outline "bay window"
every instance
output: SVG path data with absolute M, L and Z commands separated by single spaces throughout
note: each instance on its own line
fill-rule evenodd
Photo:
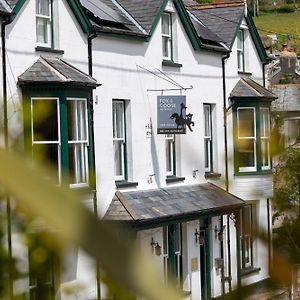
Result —
M 246 172 L 257 172 L 266 171 L 271 169 L 270 144 L 270 112 L 269 107 L 257 103 L 253 103 L 253 106 L 242 106 L 238 104 L 234 106 L 235 116 L 234 121 L 235 143 L 235 174 Z

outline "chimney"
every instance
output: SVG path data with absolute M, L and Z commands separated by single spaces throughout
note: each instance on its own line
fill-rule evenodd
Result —
M 295 74 L 296 66 L 296 57 L 297 59 L 295 52 L 289 50 L 288 44 L 283 44 L 282 47 L 282 52 L 281 52 L 279 57 L 280 61 L 281 72 L 284 74 L 290 75 L 294 75 Z

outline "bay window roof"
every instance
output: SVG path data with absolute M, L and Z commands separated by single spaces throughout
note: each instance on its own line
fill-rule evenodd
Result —
M 37 61 L 22 74 L 18 78 L 18 85 L 43 84 L 58 84 L 76 86 L 96 88 L 99 85 L 96 80 L 87 74 L 81 71 L 60 58 L 54 57 L 40 57 Z
M 277 96 L 256 82 L 249 78 L 241 78 L 235 86 L 231 92 L 229 98 L 233 101 L 237 99 L 244 98 L 248 99 L 249 100 L 253 99 L 252 100 L 257 98 L 261 100 L 271 101 L 276 100 Z

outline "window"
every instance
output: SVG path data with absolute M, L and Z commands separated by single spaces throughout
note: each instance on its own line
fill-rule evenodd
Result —
M 205 172 L 211 172 L 212 170 L 212 120 L 212 112 L 211 105 L 209 104 L 204 104 L 204 148 Z
M 239 172 L 246 171 L 256 171 L 256 138 L 255 115 L 255 108 L 238 108 L 237 112 L 238 118 L 238 144 L 239 166 Z
M 88 139 L 87 106 L 86 99 L 67 98 L 68 124 L 68 134 L 69 156 L 69 166 L 70 182 L 76 185 L 80 184 L 84 184 L 88 182 Z
M 256 172 L 267 171 L 271 169 L 270 144 L 270 111 L 269 107 L 261 107 L 260 104 L 255 104 L 251 107 L 236 107 L 235 136 L 235 173 L 250 172 Z
M 52 0 L 36 0 L 36 40 L 38 45 L 41 46 L 52 47 L 53 41 L 53 34 L 52 13 Z
M 125 162 L 126 156 L 126 140 L 125 117 L 125 101 L 121 100 L 114 100 L 112 104 L 112 109 L 113 117 L 112 115 L 113 123 L 113 146 L 115 166 L 114 168 L 115 178 L 116 181 L 121 180 L 126 180 L 126 166 Z
M 164 13 L 163 12 L 161 21 L 162 33 L 162 47 L 163 59 L 168 60 L 173 60 L 173 55 L 172 50 L 173 52 L 172 45 L 172 17 L 171 13 Z
M 244 31 L 241 29 L 239 29 L 237 35 L 237 60 L 238 70 L 241 71 L 245 71 L 245 66 L 244 49 Z
M 164 269 L 165 281 L 174 280 L 179 288 L 182 283 L 182 261 L 181 256 L 182 258 L 181 241 L 181 224 L 174 224 L 163 228 L 163 244 L 164 250 L 163 248 Z
M 64 101 L 60 102 L 60 98 L 51 98 L 33 97 L 31 100 L 31 125 L 32 147 L 33 157 L 47 160 L 56 170 L 58 180 L 56 181 L 61 182 L 62 175 L 63 171 L 69 178 L 70 186 L 86 186 L 88 183 L 88 174 L 89 170 L 88 165 L 88 126 L 87 103 L 87 99 L 83 98 L 68 98 Z M 66 108 L 66 114 L 65 119 L 60 118 Z
M 241 243 L 241 265 L 242 269 L 253 267 L 253 249 L 255 221 L 255 213 L 254 211 L 255 205 L 251 204 L 247 205 L 242 208 L 241 221 L 240 237 Z
M 262 170 L 270 169 L 270 123 L 269 116 L 270 118 L 269 109 L 267 108 L 260 108 L 260 117 L 261 127 L 260 125 L 261 131 L 261 142 Z
M 169 135 L 166 135 L 165 143 L 166 147 L 166 172 L 167 176 L 175 176 L 176 174 L 176 165 L 175 146 L 175 135 L 171 134 L 167 134 Z

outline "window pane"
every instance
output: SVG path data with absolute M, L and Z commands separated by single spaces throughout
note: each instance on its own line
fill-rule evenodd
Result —
M 58 112 L 57 101 L 56 99 L 52 100 L 48 99 L 32 99 L 32 121 L 33 141 L 59 141 L 58 124 Z
M 113 137 L 116 138 L 120 138 L 124 139 L 125 138 L 124 121 L 124 103 L 122 102 L 113 102 Z
M 169 172 L 173 172 L 173 141 L 171 140 L 166 140 L 166 171 Z
M 210 160 L 211 154 L 211 140 L 209 139 L 205 139 L 205 167 L 206 170 L 210 169 L 210 162 L 211 158 Z
M 242 139 L 244 140 L 239 140 L 239 150 L 238 148 L 239 156 L 239 162 L 238 162 L 240 167 L 255 167 L 255 141 L 252 139 Z
M 170 29 L 170 15 L 168 14 L 163 14 L 162 17 L 162 34 L 171 36 Z
M 70 98 L 67 102 L 68 116 L 68 137 L 69 141 L 86 141 L 87 139 L 87 130 L 86 109 L 86 100 L 70 100 Z
M 255 137 L 255 124 L 254 113 L 254 109 L 250 108 L 252 109 L 238 109 L 238 136 L 241 137 Z
M 269 113 L 269 109 L 265 108 L 261 108 L 260 111 L 260 115 L 261 133 L 261 137 L 269 137 L 270 135 L 270 128 Z
M 49 25 L 49 21 L 50 20 L 38 17 L 36 19 L 36 36 L 37 42 L 47 44 L 49 41 L 48 33 L 50 24 Z
M 241 30 L 239 30 L 237 36 L 237 48 L 239 49 L 243 49 L 243 31 Z
M 210 114 L 211 116 L 210 110 L 210 106 L 206 105 L 204 107 L 204 121 L 205 131 L 205 135 L 206 137 L 210 137 L 211 135 L 211 127 Z
M 59 145 L 57 144 L 34 144 L 32 147 L 33 154 L 33 158 L 38 160 L 45 161 L 51 165 L 55 170 L 57 175 L 57 183 L 59 180 L 59 168 L 60 164 L 59 149 Z
M 262 139 L 261 141 L 261 145 L 262 161 L 262 167 L 268 167 L 269 165 L 269 140 L 267 139 Z
M 171 41 L 170 38 L 166 37 L 162 37 L 162 41 L 163 53 L 163 57 L 168 58 L 170 58 L 171 57 L 170 52 L 170 45 Z
M 69 144 L 69 169 L 70 183 L 73 184 L 87 183 L 87 154 L 86 150 L 87 146 L 85 143 L 72 143 L 74 144 Z
M 50 16 L 50 0 L 37 0 L 36 3 L 36 14 L 44 15 L 46 16 Z
M 123 142 L 118 140 L 116 141 L 114 141 L 114 151 L 115 169 L 115 176 L 122 176 L 123 178 L 124 174 L 123 165 L 124 157 Z

